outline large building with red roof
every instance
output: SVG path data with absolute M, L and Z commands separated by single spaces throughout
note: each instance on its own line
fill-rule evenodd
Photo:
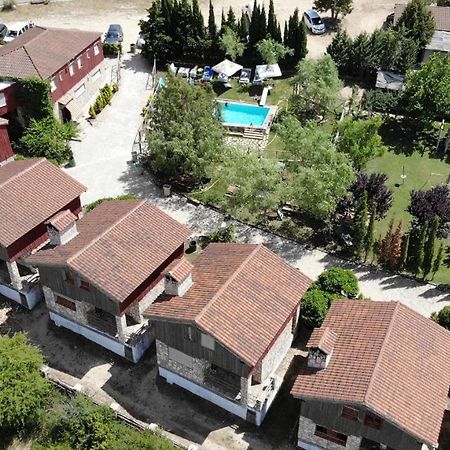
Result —
M 165 273 L 174 261 L 183 256 L 185 242 L 192 232 L 146 200 L 105 201 L 77 222 L 68 210 L 47 223 L 51 240 L 49 245 L 27 259 L 28 263 L 38 267 L 50 318 L 56 325 L 67 328 L 136 363 L 154 339 L 148 320 L 142 315 L 146 309 L 165 289 Z
M 166 271 L 166 290 L 143 314 L 151 319 L 155 335 L 159 374 L 170 383 L 174 383 L 236 415 L 257 425 L 261 424 L 283 381 L 286 365 L 282 363 L 289 351 L 297 329 L 300 301 L 311 283 L 310 279 L 262 245 L 244 244 L 210 244 L 192 264 L 181 259 Z
M 62 211 L 70 211 L 75 221 L 81 211 L 80 195 L 87 189 L 60 169 L 45 159 L 28 159 L 30 160 L 12 161 L 0 167 L 0 294 L 13 300 L 31 309 L 41 298 L 41 292 L 39 284 L 39 276 L 26 265 L 23 258 L 46 244 L 49 239 L 46 222 Z
M 369 450 L 376 449 L 411 450 L 432 450 L 438 448 L 440 432 L 448 400 L 450 381 L 450 332 L 400 303 L 347 300 L 334 300 L 322 327 L 314 330 L 307 345 L 309 352 L 291 391 L 294 397 L 300 399 L 300 414 L 298 434 L 298 447 L 308 450 L 333 449 Z

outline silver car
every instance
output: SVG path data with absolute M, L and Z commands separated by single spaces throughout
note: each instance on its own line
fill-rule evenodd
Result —
M 325 33 L 325 26 L 319 14 L 313 9 L 311 9 L 304 12 L 304 19 L 307 27 L 310 31 L 311 33 L 316 34 L 321 34 Z

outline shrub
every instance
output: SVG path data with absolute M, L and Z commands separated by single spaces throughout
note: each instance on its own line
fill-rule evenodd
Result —
M 135 195 L 128 194 L 124 194 L 116 197 L 112 197 L 102 198 L 95 201 L 85 206 L 85 209 L 86 213 L 91 211 L 105 201 L 116 200 L 133 200 L 137 198 Z
M 362 108 L 369 111 L 375 111 L 387 114 L 399 114 L 403 112 L 403 99 L 402 92 L 378 89 L 366 90 L 362 99 Z
M 93 104 L 89 108 L 89 115 L 91 118 L 95 118 L 96 116 L 96 111 Z
M 334 298 L 343 297 L 349 297 L 353 298 L 357 297 L 359 290 L 358 281 L 355 274 L 350 270 L 337 267 L 324 271 L 319 277 L 315 284 L 317 288 L 329 294 Z
M 2 11 L 8 11 L 12 10 L 16 8 L 16 0 L 4 0 L 3 2 Z
M 309 290 L 307 291 L 302 300 L 300 314 L 302 320 L 305 325 L 310 328 L 320 327 L 327 314 L 331 300 L 328 294 L 316 288 L 313 284 Z
M 104 43 L 103 46 L 103 52 L 105 56 L 110 56 L 117 57 L 117 56 L 122 54 L 122 46 L 119 42 L 119 44 L 114 44 Z
M 450 330 L 450 306 L 446 306 L 439 311 L 440 312 L 435 312 L 431 314 L 431 319 L 440 325 L 448 330 Z
M 224 229 L 220 228 L 212 232 L 209 237 L 209 242 L 217 243 L 217 242 L 221 243 L 225 243 L 236 242 L 236 233 L 235 228 L 232 224 Z
M 112 86 L 105 84 L 100 90 L 99 94 L 96 99 L 93 105 L 89 109 L 89 113 L 91 117 L 95 118 L 97 114 L 101 112 L 109 103 L 110 105 L 114 92 L 118 91 L 118 86 L 115 82 Z
M 17 81 L 17 90 L 16 97 L 18 102 L 23 106 L 26 122 L 32 119 L 40 120 L 48 117 L 53 116 L 53 109 L 50 97 L 50 85 L 48 80 L 43 80 L 36 77 L 28 77 L 18 80 Z

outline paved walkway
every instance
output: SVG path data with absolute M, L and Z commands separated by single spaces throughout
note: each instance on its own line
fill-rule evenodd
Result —
M 204 207 L 191 205 L 183 198 L 175 196 L 168 199 L 161 196 L 161 191 L 144 175 L 130 163 L 132 145 L 141 120 L 140 112 L 145 104 L 149 93 L 145 88 L 147 79 L 147 65 L 141 56 L 127 54 L 124 58 L 120 91 L 115 96 L 111 106 L 107 107 L 94 122 L 92 129 L 86 129 L 86 136 L 82 142 L 74 142 L 72 146 L 77 166 L 68 170 L 69 173 L 87 186 L 88 190 L 82 197 L 83 203 L 88 203 L 102 197 L 108 197 L 129 193 L 150 199 L 175 218 L 191 227 L 195 233 L 206 233 L 218 227 L 224 220 L 222 214 Z M 246 241 L 264 243 L 310 277 L 315 279 L 324 269 L 334 266 L 349 266 L 357 273 L 363 294 L 371 299 L 384 301 L 395 300 L 403 302 L 426 316 L 450 304 L 450 294 L 436 289 L 434 285 L 420 282 L 374 269 L 352 265 L 326 253 L 319 250 L 309 250 L 303 246 L 247 226 L 236 224 L 239 236 Z

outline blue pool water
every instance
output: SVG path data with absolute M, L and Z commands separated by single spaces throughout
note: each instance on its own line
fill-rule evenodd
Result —
M 270 110 L 268 107 L 263 107 L 247 104 L 230 103 L 220 103 L 222 117 L 222 121 L 228 125 L 243 126 L 262 126 Z

